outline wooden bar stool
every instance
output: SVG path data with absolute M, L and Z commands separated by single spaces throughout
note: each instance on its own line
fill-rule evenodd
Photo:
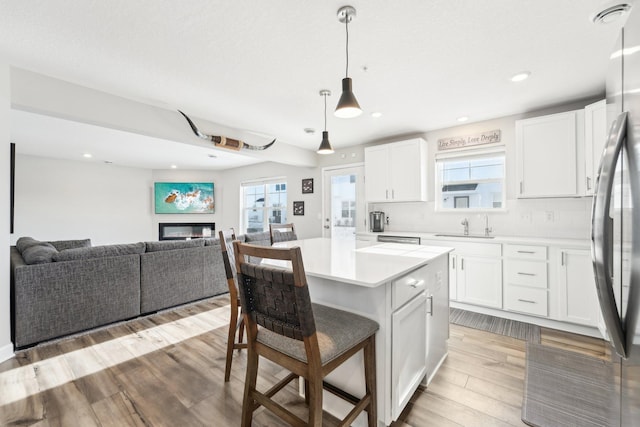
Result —
M 231 309 L 228 333 L 225 372 L 225 382 L 229 382 L 232 362 L 233 350 L 247 348 L 247 344 L 243 343 L 244 327 L 244 319 L 239 310 L 241 306 L 236 283 L 236 269 L 234 254 L 232 243 L 236 238 L 233 228 L 226 230 L 220 230 L 219 235 L 223 261 L 225 269 L 230 298 L 230 309 Z
M 293 223 L 281 224 L 275 224 L 269 223 L 271 243 L 273 245 L 274 243 L 294 240 L 298 239 L 295 232 L 295 228 Z
M 338 309 L 311 303 L 300 248 L 274 248 L 245 244 L 234 240 L 237 277 L 243 313 L 247 330 L 248 347 L 247 366 L 241 426 L 251 427 L 253 413 L 258 407 L 263 406 L 293 426 L 322 426 L 322 388 L 352 403 L 354 407 L 339 425 L 349 426 L 363 410 L 367 410 L 369 427 L 377 426 L 376 389 L 375 335 L 379 327 L 375 321 Z M 323 381 L 327 375 L 360 350 L 364 350 L 365 396 L 359 398 Z M 303 377 L 305 381 L 306 400 L 309 406 L 309 418 L 306 422 L 278 403 L 270 399 L 296 377 Z M 289 370 L 292 373 L 264 393 L 256 389 L 259 355 Z M 265 265 L 265 259 L 290 261 L 291 268 L 282 268 Z M 262 264 L 252 264 L 244 260 L 247 256 L 263 258 Z

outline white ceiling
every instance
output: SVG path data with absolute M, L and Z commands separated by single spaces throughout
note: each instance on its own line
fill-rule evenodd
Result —
M 275 135 L 281 142 L 313 150 L 319 145 L 323 121 L 323 100 L 318 90 L 329 89 L 334 95 L 328 98 L 328 128 L 332 144 L 337 148 L 458 125 L 457 118 L 465 115 L 472 122 L 538 109 L 603 93 L 608 58 L 622 21 L 600 26 L 590 22 L 590 15 L 613 2 L 598 0 L 405 0 L 399 3 L 386 0 L 322 1 L 249 0 L 237 1 L 209 0 L 38 0 L 22 1 L 0 0 L 0 52 L 12 65 L 160 107 L 175 109 L 230 127 Z M 332 114 L 345 72 L 345 27 L 336 18 L 337 9 L 348 3 L 357 9 L 357 18 L 349 25 L 350 55 L 349 74 L 364 114 L 355 119 L 338 119 Z M 31 124 L 44 129 L 12 131 L 12 137 L 28 135 L 37 144 L 50 139 L 49 124 L 72 133 L 87 131 L 52 120 L 39 121 L 33 116 Z M 523 70 L 531 71 L 531 78 L 519 84 L 510 82 L 511 75 Z M 305 135 L 304 127 L 317 129 L 316 135 Z M 382 117 L 375 119 L 369 114 L 381 111 Z M 186 149 L 180 145 L 174 156 Z

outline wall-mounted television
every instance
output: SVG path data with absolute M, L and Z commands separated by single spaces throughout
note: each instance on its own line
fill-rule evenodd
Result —
M 203 182 L 186 183 L 170 182 L 156 182 L 154 185 L 154 202 L 156 214 L 212 214 L 215 212 L 214 193 L 214 184 Z

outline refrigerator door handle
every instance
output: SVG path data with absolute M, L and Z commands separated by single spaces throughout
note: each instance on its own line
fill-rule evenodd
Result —
M 613 243 L 613 221 L 609 214 L 615 169 L 622 146 L 626 137 L 627 119 L 627 113 L 623 112 L 616 119 L 611 128 L 601 161 L 599 173 L 596 182 L 592 210 L 592 224 L 591 249 L 598 297 L 603 319 L 606 325 L 611 343 L 619 355 L 626 358 L 626 346 L 622 324 L 618 311 L 613 290 L 612 267 Z

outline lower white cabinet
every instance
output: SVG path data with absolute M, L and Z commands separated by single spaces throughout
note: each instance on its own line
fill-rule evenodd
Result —
M 521 245 L 508 245 L 504 246 L 505 261 L 504 278 L 504 308 L 507 310 L 539 316 L 547 317 L 549 313 L 548 302 L 547 246 Z
M 502 290 L 503 286 L 502 279 L 502 245 L 498 243 L 490 243 L 468 242 L 437 240 L 429 240 L 423 239 L 422 245 L 444 246 L 455 248 L 449 255 L 448 279 L 449 283 L 449 296 L 450 300 L 502 309 Z
M 393 352 L 391 356 L 391 378 L 392 417 L 396 420 L 421 382 L 426 373 L 427 347 L 427 328 L 426 324 L 427 308 L 427 297 L 424 291 L 392 313 L 392 344 Z
M 590 251 L 581 249 L 570 249 L 560 248 L 557 261 L 558 295 L 559 320 L 590 326 L 598 327 L 599 318 L 599 307 Z
M 489 256 L 474 255 L 470 254 L 466 255 L 462 252 L 456 251 L 456 278 L 457 300 L 463 302 L 495 308 L 502 308 L 502 261 L 500 257 L 500 245 L 477 244 L 490 249 L 484 253 Z M 497 251 L 497 256 L 490 256 L 495 251 Z

